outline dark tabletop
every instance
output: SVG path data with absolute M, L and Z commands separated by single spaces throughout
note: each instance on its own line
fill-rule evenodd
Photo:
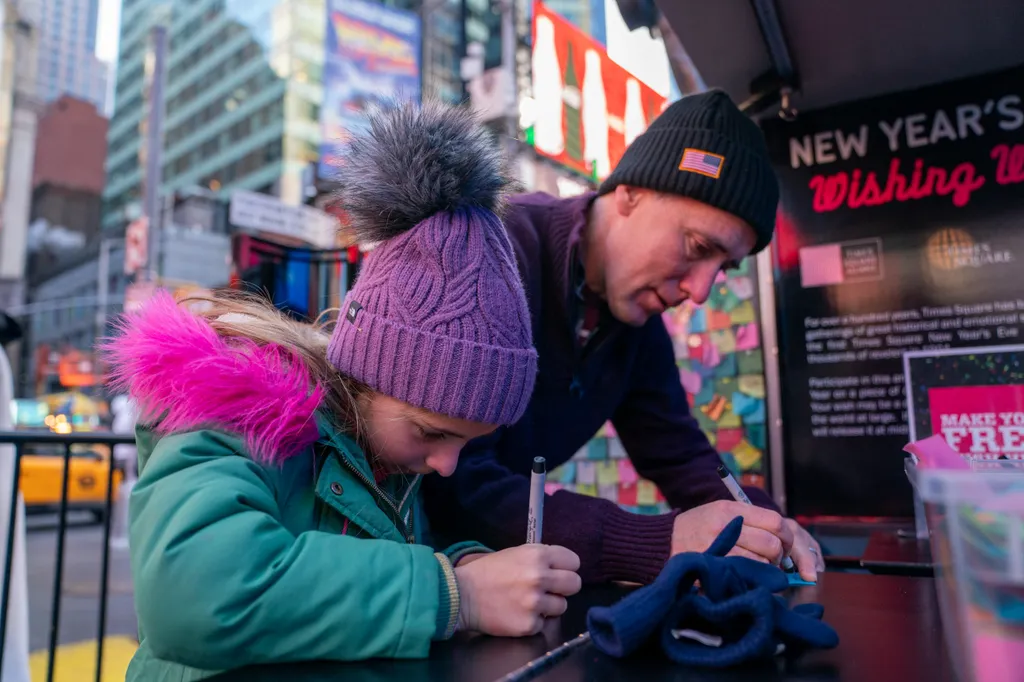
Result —
M 811 652 L 785 666 L 771 663 L 721 671 L 698 670 L 680 667 L 652 653 L 621 660 L 607 658 L 589 645 L 572 652 L 546 672 L 534 678 L 540 682 L 631 682 L 788 681 L 813 682 L 955 682 L 946 659 L 933 581 L 927 578 L 826 572 L 817 586 L 798 588 L 790 595 L 792 603 L 817 602 L 825 606 L 825 620 L 839 632 L 840 644 L 836 650 Z M 212 678 L 210 682 L 261 682 L 265 680 L 296 682 L 338 680 L 358 682 L 412 682 L 420 680 L 452 682 L 485 682 L 497 680 L 585 630 L 585 613 L 591 606 L 611 604 L 629 592 L 623 587 L 588 588 L 570 600 L 570 609 L 560 621 L 552 622 L 544 634 L 520 640 L 458 635 L 450 642 L 435 644 L 427 661 L 377 661 L 355 664 L 310 664 L 246 669 Z
M 861 566 L 875 573 L 884 574 L 919 575 L 932 575 L 934 567 L 928 540 L 919 540 L 914 537 L 904 537 L 893 531 L 878 531 L 871 534 L 867 547 L 860 561 Z
M 766 682 L 770 681 L 831 682 L 955 682 L 947 662 L 933 579 L 928 578 L 844 573 L 824 573 L 817 586 L 797 588 L 791 595 L 791 603 L 818 602 L 824 605 L 824 619 L 838 631 L 840 645 L 832 651 L 813 651 L 784 666 L 780 662 L 715 671 L 684 668 L 654 655 L 618 660 L 604 656 L 591 647 L 572 653 L 548 672 L 535 678 L 539 682 L 625 681 L 640 680 L 647 682 Z M 611 601 L 606 594 L 583 595 L 589 601 Z M 577 604 L 569 616 L 578 618 L 583 605 Z

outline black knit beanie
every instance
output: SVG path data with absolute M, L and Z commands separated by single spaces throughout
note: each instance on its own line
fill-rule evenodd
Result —
M 610 193 L 619 185 L 633 186 L 687 197 L 721 209 L 744 220 L 752 226 L 757 236 L 753 254 L 763 250 L 772 239 L 779 196 L 778 182 L 770 161 L 766 144 L 758 125 L 742 113 L 723 91 L 714 90 L 684 97 L 672 104 L 629 146 L 613 171 L 599 188 L 599 195 Z

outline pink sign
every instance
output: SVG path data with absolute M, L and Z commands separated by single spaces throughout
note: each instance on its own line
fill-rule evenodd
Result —
M 927 391 L 933 432 L 942 435 L 952 448 L 961 454 L 979 458 L 996 458 L 1003 455 L 1016 459 L 1024 456 L 1024 386 L 1011 385 L 1007 386 L 985 386 L 934 388 Z

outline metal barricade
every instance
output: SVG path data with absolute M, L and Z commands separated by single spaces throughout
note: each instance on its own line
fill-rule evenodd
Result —
M 63 446 L 63 461 L 53 593 L 49 630 L 47 682 L 52 682 L 59 632 L 68 505 L 68 487 L 72 455 L 72 446 L 81 444 L 104 445 L 112 449 L 107 474 L 106 497 L 103 518 L 104 529 L 103 534 L 101 573 L 100 577 L 95 681 L 100 682 L 102 674 L 103 644 L 106 626 L 111 525 L 115 466 L 113 451 L 115 445 L 135 444 L 134 436 L 107 432 L 98 432 L 63 434 L 22 431 L 0 431 L 0 445 L 13 445 L 15 453 L 8 528 L 5 533 L 7 547 L 0 600 L 0 643 L 5 642 L 6 637 L 18 503 L 21 464 L 25 446 L 31 444 L 55 444 Z M 0 669 L 2 669 L 4 652 L 0 645 Z

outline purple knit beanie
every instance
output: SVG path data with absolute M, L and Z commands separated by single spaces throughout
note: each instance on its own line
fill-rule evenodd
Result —
M 502 425 L 515 423 L 526 409 L 535 383 L 538 356 L 532 345 L 530 316 L 508 236 L 499 216 L 509 182 L 499 151 L 469 110 L 434 103 L 381 106 L 369 114 L 369 128 L 350 139 L 339 167 L 340 198 L 358 242 L 376 244 L 363 263 L 359 277 L 342 304 L 342 313 L 329 343 L 329 360 L 338 370 L 391 397 L 437 413 L 483 423 Z

